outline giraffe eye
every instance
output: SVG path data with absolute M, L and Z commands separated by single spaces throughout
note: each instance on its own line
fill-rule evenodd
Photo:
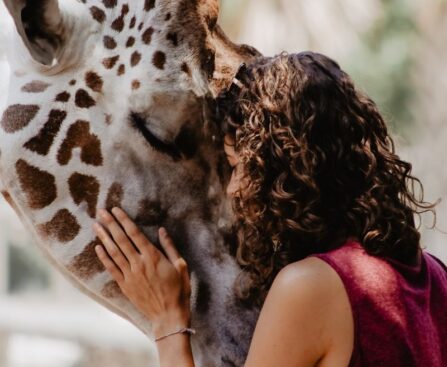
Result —
M 137 113 L 132 112 L 129 118 L 131 123 L 143 136 L 150 145 L 156 150 L 160 152 L 168 155 L 175 161 L 181 159 L 181 153 L 174 143 L 168 142 L 162 140 L 149 130 L 147 121 L 144 117 Z

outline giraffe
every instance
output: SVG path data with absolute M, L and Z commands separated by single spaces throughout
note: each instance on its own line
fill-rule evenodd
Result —
M 78 288 L 105 307 L 127 319 L 147 335 L 151 335 L 151 324 L 129 302 L 95 256 L 94 247 L 99 241 L 91 228 L 99 207 L 121 206 L 134 219 L 151 241 L 158 245 L 157 228 L 162 225 L 168 229 L 192 271 L 192 324 L 199 332 L 192 340 L 197 366 L 239 366 L 243 364 L 259 309 L 240 305 L 230 290 L 239 269 L 231 245 L 233 216 L 224 192 L 230 171 L 210 108 L 213 97 L 229 85 L 239 65 L 261 55 L 252 47 L 232 43 L 217 24 L 219 5 L 217 0 L 3 0 L 14 22 L 9 59 L 12 70 L 7 104 L 0 116 L 0 191 L 14 209 L 50 263 Z

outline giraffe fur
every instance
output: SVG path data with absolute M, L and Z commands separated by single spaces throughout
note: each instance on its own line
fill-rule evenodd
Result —
M 193 283 L 193 326 L 199 331 L 192 343 L 197 366 L 242 366 L 259 310 L 239 304 L 231 291 L 234 280 L 240 270 L 229 249 L 232 220 L 231 206 L 225 196 L 225 185 L 229 178 L 229 172 L 215 122 L 211 117 L 209 101 L 230 84 L 239 65 L 261 55 L 252 47 L 231 43 L 217 24 L 218 0 L 4 0 L 17 28 L 12 34 L 9 61 L 12 70 L 6 106 L 0 114 L 0 184 L 2 194 L 16 212 L 50 263 L 77 287 L 96 301 L 135 324 L 144 334 L 151 335 L 151 325 L 128 301 L 96 258 L 93 247 L 99 242 L 91 228 L 100 207 L 122 206 L 158 247 L 157 228 L 162 225 L 168 229 L 191 268 Z

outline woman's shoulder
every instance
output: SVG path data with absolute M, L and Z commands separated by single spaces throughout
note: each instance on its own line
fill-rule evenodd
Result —
M 307 284 L 311 283 L 315 285 L 319 284 L 324 285 L 333 278 L 334 274 L 330 267 L 323 261 L 316 257 L 308 257 L 306 258 L 286 265 L 278 274 L 275 281 L 281 285 L 285 286 L 294 285 L 299 286 L 304 280 Z
M 303 340 L 304 337 L 308 342 L 309 347 L 318 345 L 320 349 L 314 353 L 327 356 L 328 360 L 341 359 L 347 363 L 352 352 L 354 333 L 354 322 L 349 299 L 343 284 L 337 273 L 325 262 L 315 257 L 311 257 L 286 265 L 277 275 L 268 294 L 266 301 L 266 311 L 270 314 L 279 312 L 287 318 L 282 324 L 299 326 L 297 339 Z
M 349 321 L 352 317 L 349 298 L 342 280 L 336 271 L 328 264 L 319 258 L 313 257 L 308 258 L 292 263 L 283 268 L 278 274 L 272 287 L 278 295 L 282 296 L 290 309 L 305 308 L 309 311 L 308 317 L 314 324 L 319 323 L 323 327 L 331 334 L 330 326 L 336 326 L 333 331 L 337 331 L 340 326 L 340 321 Z
M 291 301 L 295 298 L 300 302 L 303 298 L 307 298 L 311 301 L 321 303 L 329 300 L 333 300 L 334 294 L 343 293 L 344 285 L 336 271 L 326 262 L 316 257 L 309 257 L 286 266 L 278 273 L 272 286 L 280 293 L 287 294 Z

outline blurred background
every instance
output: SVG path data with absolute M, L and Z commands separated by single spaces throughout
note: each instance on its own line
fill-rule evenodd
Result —
M 422 244 L 430 252 L 447 262 L 447 145 L 447 0 L 221 0 L 221 25 L 233 40 L 253 45 L 268 56 L 285 50 L 291 52 L 309 50 L 321 52 L 335 59 L 380 106 L 396 139 L 398 155 L 413 163 L 413 172 L 424 184 L 426 201 L 442 200 L 437 209 L 437 229 L 430 229 L 434 219 L 431 214 L 423 215 L 421 224 Z M 155 364 L 155 350 L 151 342 L 130 324 L 106 310 L 79 292 L 57 273 L 50 268 L 27 234 L 11 209 L 0 198 L 0 367 L 87 367 L 150 366 Z M 12 25 L 4 7 L 0 4 L 0 110 L 5 102 L 9 70 L 4 57 L 5 35 Z

